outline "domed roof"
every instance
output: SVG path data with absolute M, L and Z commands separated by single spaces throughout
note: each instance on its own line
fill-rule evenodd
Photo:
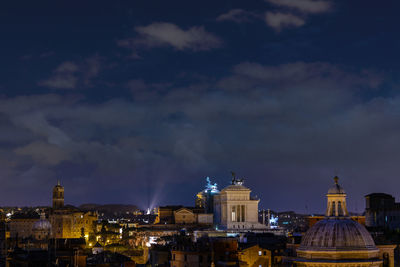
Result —
M 345 217 L 340 218 L 338 217 L 334 219 L 327 218 L 318 222 L 309 229 L 302 239 L 299 249 L 301 251 L 336 251 L 359 250 L 377 250 L 377 249 L 373 240 L 366 228 L 357 222 Z
M 338 183 L 339 178 L 336 175 L 334 178 L 335 183 L 330 189 L 329 187 L 328 194 L 345 194 L 345 191 Z
M 33 224 L 32 229 L 34 231 L 50 231 L 52 226 L 51 227 L 51 223 L 46 219 L 44 215 L 41 215 L 41 218 Z

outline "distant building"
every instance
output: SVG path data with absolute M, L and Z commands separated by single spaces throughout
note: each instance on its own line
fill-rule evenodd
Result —
M 388 194 L 382 193 L 373 193 L 365 196 L 366 204 L 365 216 L 366 222 L 366 227 L 374 227 L 387 228 L 393 230 L 400 230 L 400 203 L 396 203 L 394 197 Z
M 10 237 L 13 238 L 24 239 L 32 236 L 32 232 L 33 226 L 40 218 L 39 214 L 35 212 L 31 211 L 32 212 L 20 213 L 16 213 L 12 215 L 10 221 L 8 222 L 10 234 Z
M 295 211 L 286 211 L 284 212 L 279 212 L 273 213 L 275 214 L 275 218 L 277 218 L 277 223 L 278 227 L 284 228 L 284 229 L 292 231 L 301 231 L 304 229 L 308 229 L 307 216 L 303 214 L 299 214 L 294 212 Z M 265 211 L 262 211 L 262 213 L 265 217 Z M 271 215 L 271 220 L 272 218 L 273 220 L 272 215 Z M 268 219 L 267 217 L 266 220 Z
M 184 207 L 181 205 L 176 206 L 170 205 L 168 206 L 160 206 L 158 209 L 156 222 L 160 224 L 174 224 L 175 222 L 174 216 L 174 212 Z
M 250 194 L 251 190 L 243 185 L 243 180 L 239 180 L 233 177 L 231 185 L 230 185 L 222 189 L 220 193 L 214 196 L 214 222 L 218 229 L 225 230 L 245 231 L 252 230 L 265 230 L 266 226 L 258 222 L 258 209 L 259 199 L 252 198 Z
M 191 210 L 187 208 L 181 208 L 175 211 L 174 212 L 174 219 L 176 224 L 195 224 L 197 221 L 195 213 Z
M 213 225 L 213 214 L 205 213 L 202 208 L 193 207 L 175 206 L 165 206 L 158 208 L 158 216 L 156 220 L 158 224 L 177 224 L 179 225 L 184 224 L 188 224 Z

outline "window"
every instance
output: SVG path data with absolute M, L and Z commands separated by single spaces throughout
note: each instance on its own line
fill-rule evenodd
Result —
M 232 206 L 231 211 L 231 220 L 232 222 L 236 222 L 237 221 L 236 206 Z
M 185 253 L 184 257 L 184 261 L 187 261 L 187 255 Z
M 338 215 L 340 216 L 344 215 L 342 212 L 342 208 L 341 201 L 338 201 Z
M 263 252 L 264 256 L 266 256 L 266 251 Z
M 203 262 L 203 256 L 201 255 L 199 255 L 199 262 Z
M 258 253 L 259 257 L 260 256 L 262 255 L 262 251 L 260 250 Z

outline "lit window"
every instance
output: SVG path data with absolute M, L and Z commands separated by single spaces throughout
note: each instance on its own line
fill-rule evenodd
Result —
M 231 220 L 232 222 L 236 222 L 237 221 L 236 212 L 236 208 L 237 207 L 233 206 L 231 212 Z
M 262 251 L 260 251 L 258 253 L 260 257 L 262 255 Z

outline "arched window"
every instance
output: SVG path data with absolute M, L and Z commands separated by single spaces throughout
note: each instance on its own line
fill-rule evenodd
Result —
M 343 216 L 344 215 L 342 209 L 341 201 L 338 201 L 338 214 L 339 216 Z

